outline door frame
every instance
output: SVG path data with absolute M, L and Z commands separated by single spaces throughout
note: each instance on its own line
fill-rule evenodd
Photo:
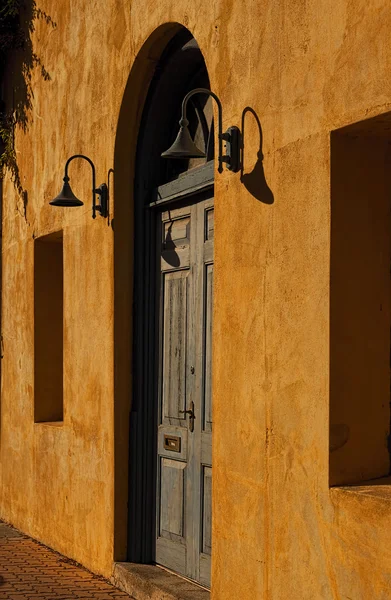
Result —
M 129 562 L 148 563 L 155 563 L 156 515 L 157 447 L 157 401 L 159 333 L 158 325 L 159 306 L 156 229 L 157 225 L 157 213 L 166 207 L 176 206 L 189 201 L 197 195 L 200 201 L 205 197 L 203 192 L 214 193 L 214 161 L 211 160 L 204 165 L 187 172 L 175 180 L 155 188 L 149 203 L 145 205 L 145 190 L 135 194 L 135 216 L 133 334 L 133 396 L 130 417 L 129 464 L 130 468 L 129 487 L 128 552 Z

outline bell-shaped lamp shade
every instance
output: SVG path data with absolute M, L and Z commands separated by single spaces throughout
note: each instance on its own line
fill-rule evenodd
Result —
M 74 194 L 68 182 L 69 178 L 64 176 L 64 184 L 62 189 L 58 196 L 48 203 L 51 205 L 61 207 L 72 207 L 83 206 L 84 203 L 77 198 Z
M 180 130 L 174 142 L 170 148 L 161 154 L 162 157 L 167 158 L 205 158 L 206 156 L 205 152 L 201 151 L 195 144 L 192 139 L 188 127 L 188 121 L 183 119 L 180 122 Z

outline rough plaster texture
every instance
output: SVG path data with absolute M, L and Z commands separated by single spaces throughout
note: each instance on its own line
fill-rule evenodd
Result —
M 221 97 L 225 125 L 240 125 L 244 108 L 250 105 L 261 119 L 265 177 L 274 197 L 274 204 L 254 198 L 237 176 L 226 171 L 216 177 L 215 299 L 214 322 L 213 550 L 212 599 L 235 598 L 269 600 L 389 599 L 391 580 L 391 499 L 387 480 L 358 488 L 329 489 L 329 294 L 330 272 L 330 131 L 391 110 L 390 47 L 391 7 L 385 0 L 339 0 L 335 2 L 250 0 L 240 2 L 171 0 L 43 1 L 39 5 L 58 23 L 54 31 L 41 21 L 34 35 L 35 48 L 53 79 L 45 83 L 36 71 L 33 77 L 34 98 L 27 133 L 18 132 L 16 140 L 22 182 L 28 192 L 27 215 L 9 180 L 4 187 L 2 327 L 3 338 L 0 515 L 24 531 L 98 572 L 111 575 L 113 559 L 126 560 L 127 420 L 131 383 L 130 365 L 132 242 L 132 173 L 137 130 L 148 83 L 161 52 L 171 35 L 170 22 L 189 27 L 205 56 L 212 88 Z M 34 365 L 33 356 L 33 238 L 62 229 L 64 244 L 64 420 L 61 426 L 33 424 Z M 114 230 L 100 218 L 90 219 L 90 172 L 87 164 L 71 165 L 73 192 L 87 201 L 84 209 L 52 209 L 47 201 L 58 193 L 66 157 L 78 152 L 88 154 L 96 164 L 99 184 L 111 166 L 115 167 Z M 254 118 L 247 113 L 244 158 L 245 173 L 251 172 L 257 160 L 259 132 Z

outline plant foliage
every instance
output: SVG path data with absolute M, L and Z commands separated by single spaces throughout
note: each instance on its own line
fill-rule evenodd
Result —
M 41 61 L 40 57 L 33 51 L 31 36 L 35 29 L 36 19 L 43 19 L 49 26 L 56 27 L 49 15 L 37 7 L 35 0 L 2 0 L 2 6 L 0 10 L 0 179 L 5 169 L 9 170 L 15 185 L 19 192 L 23 192 L 18 169 L 14 144 L 14 135 L 15 127 L 19 126 L 25 131 L 28 124 L 29 113 L 32 106 L 33 93 L 31 84 L 32 72 L 34 68 L 38 67 L 44 80 L 50 79 L 49 75 Z

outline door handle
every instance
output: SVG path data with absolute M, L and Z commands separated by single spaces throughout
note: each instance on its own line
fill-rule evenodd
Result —
M 190 409 L 186 410 L 179 410 L 179 413 L 184 415 L 188 414 L 189 416 L 189 428 L 190 432 L 194 432 L 194 422 L 195 418 L 194 409 L 194 403 L 192 400 L 190 404 Z

